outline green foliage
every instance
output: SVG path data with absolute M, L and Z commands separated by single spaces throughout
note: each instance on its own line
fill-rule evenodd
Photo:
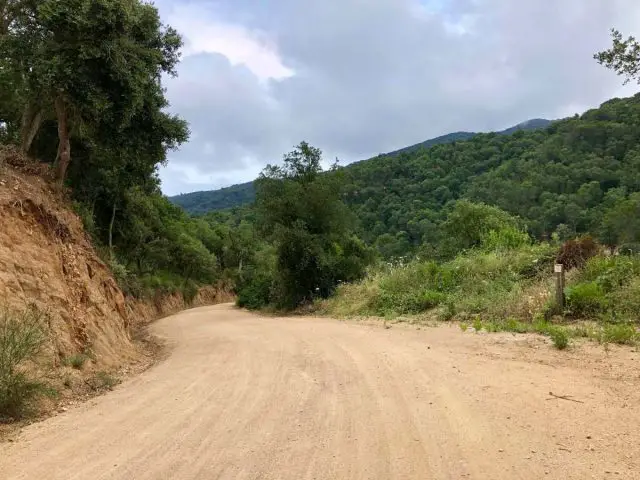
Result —
M 598 256 L 590 259 L 565 291 L 568 311 L 572 316 L 583 317 L 602 317 L 606 320 L 630 319 L 635 321 L 640 315 L 640 256 L 633 255 L 631 256 Z
M 552 341 L 555 348 L 562 350 L 566 349 L 569 345 L 569 337 L 567 332 L 564 328 L 560 327 L 550 327 L 547 331 Z
M 497 320 L 505 320 L 514 316 L 532 318 L 533 314 L 547 301 L 550 291 L 544 280 L 551 270 L 554 248 L 548 245 L 523 245 L 515 249 L 507 250 L 502 249 L 490 252 L 477 250 L 462 254 L 451 260 L 440 263 L 434 261 L 414 260 L 405 265 L 391 265 L 386 268 L 372 271 L 363 281 L 342 287 L 322 306 L 326 311 L 338 315 L 352 315 L 357 314 L 385 316 L 391 314 L 399 315 L 420 313 L 438 307 L 438 316 L 444 320 L 481 316 Z
M 566 297 L 566 306 L 568 311 L 572 316 L 579 317 L 584 317 L 588 318 L 603 312 L 608 308 L 607 299 L 604 291 L 600 285 L 596 281 L 592 282 L 580 283 L 566 289 L 565 293 Z
M 47 328 L 44 314 L 34 307 L 28 307 L 21 311 L 12 311 L 6 308 L 0 309 L 0 419 L 12 418 L 16 419 L 28 413 L 34 399 L 44 391 L 44 386 L 41 382 L 30 377 L 24 368 L 26 364 L 35 360 L 47 340 Z
M 636 80 L 640 81 L 639 75 L 640 71 L 640 45 L 632 35 L 624 40 L 621 33 L 615 29 L 611 29 L 611 33 L 613 44 L 610 49 L 595 54 L 594 57 L 599 63 L 614 71 L 619 75 L 625 77 L 625 84 L 632 80 Z
M 170 197 L 171 201 L 187 210 L 191 214 L 198 215 L 213 211 L 248 205 L 255 201 L 255 190 L 254 181 L 212 191 L 193 192 Z M 454 132 L 385 154 L 378 157 L 395 157 L 403 153 L 408 154 L 416 154 L 437 145 L 468 140 L 479 134 L 471 132 Z M 497 133 L 503 135 L 509 135 L 522 130 L 534 130 L 547 127 L 551 122 L 543 119 L 533 119 Z M 401 256 L 406 250 L 399 255 L 391 255 L 388 257 Z
M 488 251 L 509 250 L 516 249 L 522 246 L 525 246 L 531 243 L 531 239 L 527 233 L 512 226 L 508 226 L 495 230 L 490 230 L 481 236 L 481 244 L 483 249 Z
M 483 324 L 481 319 L 479 318 L 481 317 L 475 317 L 473 320 L 472 325 L 476 333 L 481 331 L 483 328 Z
M 255 200 L 255 191 L 254 182 L 249 182 L 212 191 L 193 192 L 170 197 L 170 201 L 183 208 L 192 215 L 202 215 L 214 211 L 252 204 Z
M 235 245 L 234 236 L 214 222 L 193 219 L 168 201 L 160 192 L 157 168 L 167 160 L 167 153 L 187 140 L 189 132 L 184 120 L 167 113 L 168 104 L 161 81 L 166 74 L 173 75 L 180 55 L 181 38 L 171 27 L 162 24 L 156 6 L 139 0 L 45 0 L 36 2 L 14 2 L 2 24 L 7 27 L 0 35 L 0 124 L 6 125 L 5 140 L 20 144 L 25 153 L 55 164 L 58 178 L 70 187 L 75 209 L 120 284 L 128 295 L 153 296 L 155 287 L 165 291 L 182 291 L 188 299 L 195 297 L 197 286 L 219 280 L 227 269 L 236 267 L 245 258 L 221 259 Z M 238 242 L 247 250 L 246 243 Z
M 607 246 L 640 242 L 639 204 L 640 180 L 640 134 L 636 125 L 640 122 L 640 95 L 629 98 L 611 100 L 576 117 L 554 122 L 543 130 L 519 131 L 510 135 L 480 134 L 464 140 L 382 156 L 350 165 L 340 170 L 345 179 L 343 199 L 360 222 L 358 234 L 368 245 L 375 245 L 385 258 L 405 257 L 424 252 L 437 256 L 443 248 L 450 257 L 458 249 L 480 244 L 478 229 L 500 230 L 470 221 L 459 228 L 450 222 L 446 226 L 461 237 L 454 238 L 442 228 L 448 214 L 456 208 L 450 203 L 460 199 L 499 208 L 521 219 L 532 239 L 539 240 L 554 237 L 562 242 L 587 233 Z
M 261 232 L 274 243 L 276 249 L 273 282 L 270 288 L 270 301 L 282 308 L 293 308 L 318 296 L 325 298 L 331 294 L 340 281 L 354 281 L 361 277 L 371 256 L 364 244 L 352 236 L 349 222 L 350 216 L 340 197 L 341 181 L 338 175 L 321 175 L 321 150 L 302 142 L 295 150 L 285 156 L 282 166 L 267 166 L 257 183 L 256 209 L 258 226 Z M 242 299 L 254 305 L 265 296 L 267 282 L 260 278 L 246 292 Z
M 503 210 L 483 204 L 475 204 L 465 200 L 459 200 L 454 206 L 441 226 L 442 232 L 447 241 L 446 248 L 450 252 L 454 253 L 482 245 L 491 250 L 495 247 L 514 248 L 527 242 L 527 235 L 517 229 L 518 221 Z
M 624 345 L 636 345 L 640 340 L 640 333 L 634 325 L 630 324 L 609 324 L 604 326 L 603 330 L 600 337 L 600 341 L 604 343 L 614 343 Z

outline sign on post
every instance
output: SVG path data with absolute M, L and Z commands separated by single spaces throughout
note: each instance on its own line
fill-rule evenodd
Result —
M 554 271 L 556 279 L 556 304 L 559 312 L 564 312 L 564 285 L 565 281 L 564 268 L 563 264 L 554 264 Z

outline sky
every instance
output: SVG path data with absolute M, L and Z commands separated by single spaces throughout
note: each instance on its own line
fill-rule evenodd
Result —
M 614 26 L 625 34 L 640 34 L 640 3 L 636 0 L 155 0 L 163 21 L 180 31 L 185 43 L 177 77 L 164 80 L 172 111 L 190 122 L 191 140 L 169 155 L 169 164 L 161 169 L 162 189 L 167 195 L 219 188 L 255 179 L 267 163 L 277 163 L 302 140 L 322 149 L 328 162 L 338 158 L 343 165 L 455 131 L 489 131 L 503 129 L 531 118 L 557 119 L 590 109 L 612 97 L 633 95 L 638 85 L 622 86 L 622 80 L 593 60 L 593 54 L 610 46 L 609 30 Z

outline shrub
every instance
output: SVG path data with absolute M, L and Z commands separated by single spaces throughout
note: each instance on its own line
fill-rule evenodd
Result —
M 255 310 L 270 304 L 272 280 L 268 274 L 258 274 L 241 283 L 237 289 L 238 296 L 237 301 L 237 305 L 241 307 Z
M 84 203 L 75 201 L 71 204 L 73 209 L 80 218 L 82 222 L 85 231 L 90 237 L 95 238 L 97 231 L 96 223 L 95 218 L 89 206 Z
M 185 305 L 191 305 L 193 301 L 197 295 L 199 290 L 197 283 L 191 280 L 188 280 L 183 282 L 180 288 L 180 291 L 182 294 Z
M 598 254 L 600 248 L 596 241 L 595 242 L 591 236 L 586 236 L 573 240 L 569 240 L 563 244 L 558 253 L 556 258 L 556 262 L 564 265 L 567 270 L 574 268 L 582 268 L 588 260 Z
M 631 345 L 635 345 L 640 339 L 640 335 L 634 325 L 626 324 L 610 324 L 604 326 L 601 336 L 601 341 L 604 343 L 611 343 Z
M 554 346 L 559 350 L 563 350 L 567 348 L 569 344 L 569 338 L 567 333 L 565 329 L 560 327 L 551 327 L 548 329 L 548 333 L 552 341 Z
M 44 385 L 40 382 L 29 377 L 23 368 L 26 363 L 34 360 L 41 350 L 47 339 L 47 332 L 43 314 L 36 307 L 30 307 L 18 312 L 13 312 L 7 309 L 0 310 L 0 417 L 19 418 L 28 412 L 32 402 L 38 395 L 44 391 Z
M 118 379 L 112 376 L 108 373 L 104 371 L 98 371 L 92 378 L 88 379 L 85 383 L 91 388 L 95 391 L 106 390 L 112 390 L 114 386 L 115 386 L 121 382 Z
M 580 283 L 566 289 L 566 306 L 568 311 L 572 316 L 579 317 L 590 317 L 606 311 L 608 303 L 605 293 L 601 286 L 597 282 L 593 281 L 592 282 Z
M 89 358 L 88 356 L 82 353 L 78 353 L 70 356 L 65 359 L 64 364 L 68 365 L 75 369 L 81 369 Z
M 635 276 L 640 275 L 640 257 L 615 256 L 611 257 L 598 256 L 590 259 L 585 265 L 579 276 L 579 280 L 584 281 L 596 281 L 608 292 L 625 285 Z
M 481 236 L 481 245 L 484 250 L 491 251 L 511 250 L 516 249 L 531 243 L 531 239 L 527 233 L 513 226 L 509 226 L 496 230 L 491 230 Z

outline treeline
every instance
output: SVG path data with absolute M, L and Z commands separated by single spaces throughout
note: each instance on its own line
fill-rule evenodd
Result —
M 167 160 L 167 152 L 188 140 L 188 126 L 184 120 L 167 112 L 168 103 L 161 82 L 163 76 L 176 74 L 182 40 L 175 30 L 161 22 L 156 8 L 151 4 L 137 0 L 17 0 L 0 4 L 0 142 L 17 146 L 26 154 L 51 165 L 52 176 L 59 185 L 67 187 L 84 222 L 99 248 L 128 292 L 139 296 L 152 294 L 159 289 L 170 290 L 180 289 L 191 295 L 199 284 L 212 282 L 235 273 L 240 258 L 236 253 L 235 229 L 227 225 L 201 219 L 195 220 L 173 205 L 161 193 L 156 169 Z

